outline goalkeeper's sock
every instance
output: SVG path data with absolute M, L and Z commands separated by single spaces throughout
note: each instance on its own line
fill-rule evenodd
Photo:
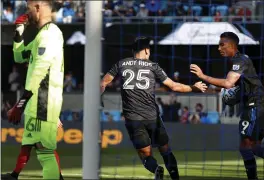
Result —
M 38 149 L 36 150 L 38 159 L 42 167 L 43 173 L 43 179 L 50 179 L 59 180 L 60 178 L 60 174 L 58 164 L 55 157 L 54 152 L 53 150 L 45 149 Z
M 252 150 L 245 148 L 244 149 L 240 149 L 240 152 L 243 158 L 244 162 L 244 166 L 245 166 L 248 179 L 253 180 L 254 180 L 258 179 L 257 174 L 257 167 L 255 158 L 253 153 Z
M 152 156 L 147 156 L 149 157 L 145 157 L 142 161 L 143 164 L 146 169 L 153 173 L 155 173 L 157 166 L 158 168 L 157 160 Z
M 16 167 L 15 168 L 11 174 L 11 176 L 17 178 L 19 175 L 21 171 L 25 166 L 30 158 L 30 154 L 31 152 L 32 146 L 21 146 L 20 154 L 19 155 L 17 159 Z
M 64 179 L 61 173 L 60 163 L 60 159 L 58 154 L 55 150 L 54 153 L 58 166 L 60 174 L 60 180 L 63 180 Z
M 58 166 L 60 172 L 61 172 L 60 163 L 60 159 L 58 154 L 55 150 L 54 153 Z
M 167 152 L 165 152 L 161 153 L 161 157 L 162 156 L 166 167 L 170 175 L 173 180 L 178 180 L 179 178 L 179 174 L 178 170 L 177 163 L 176 159 L 174 155 L 169 148 Z

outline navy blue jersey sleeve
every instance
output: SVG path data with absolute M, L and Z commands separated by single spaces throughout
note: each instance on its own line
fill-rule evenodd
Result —
M 114 78 L 118 73 L 118 61 L 117 64 L 116 62 L 108 72 L 108 74 L 112 75 Z
M 156 65 L 156 66 L 154 70 L 154 71 L 156 78 L 162 82 L 166 80 L 168 77 L 167 75 L 161 67 L 157 64 Z
M 244 58 L 242 59 L 237 59 L 233 61 L 232 71 L 231 69 L 231 71 L 241 74 L 243 74 L 246 69 L 248 68 L 248 63 L 246 59 Z

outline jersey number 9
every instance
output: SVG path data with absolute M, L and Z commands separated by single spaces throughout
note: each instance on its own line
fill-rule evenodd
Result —
M 142 89 L 148 89 L 150 84 L 150 79 L 147 77 L 143 75 L 145 74 L 149 74 L 150 72 L 150 70 L 146 70 L 142 69 L 138 70 L 138 71 L 137 75 L 136 80 L 140 82 L 138 82 L 134 85 L 130 84 L 130 83 L 135 77 L 135 72 L 130 69 L 126 69 L 125 72 L 124 70 L 122 75 L 124 78 L 127 74 L 129 75 L 128 79 L 124 82 L 123 87 L 123 89 L 134 89 L 135 85 L 136 85 L 137 88 Z

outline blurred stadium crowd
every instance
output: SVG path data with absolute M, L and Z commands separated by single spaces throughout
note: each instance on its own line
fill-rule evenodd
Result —
M 245 21 L 257 20 L 256 16 L 258 13 L 258 8 L 252 5 L 253 2 L 240 0 L 226 0 L 222 1 L 218 0 L 211 0 L 208 7 L 208 1 L 195 1 L 191 0 L 188 1 L 162 0 L 104 0 L 104 12 L 105 22 L 121 21 L 127 23 L 138 21 L 148 22 L 149 18 L 166 16 L 166 18 L 160 18 L 156 21 L 167 23 L 170 23 L 176 21 L 192 21 L 213 22 L 230 21 L 228 22 L 237 21 Z M 80 0 L 76 1 L 72 0 L 56 0 L 54 4 L 54 21 L 61 23 L 73 23 L 84 22 L 85 14 L 85 0 Z M 1 10 L 2 22 L 13 23 L 16 17 L 26 12 L 26 1 L 7 0 L 3 0 L 2 3 L 3 10 Z

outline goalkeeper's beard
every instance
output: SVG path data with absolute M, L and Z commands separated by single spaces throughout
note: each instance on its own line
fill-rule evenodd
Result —
M 28 21 L 27 25 L 35 25 L 35 27 L 38 23 L 38 19 L 37 21 L 38 18 L 34 18 L 34 16 L 33 15 L 29 13 L 28 16 Z

